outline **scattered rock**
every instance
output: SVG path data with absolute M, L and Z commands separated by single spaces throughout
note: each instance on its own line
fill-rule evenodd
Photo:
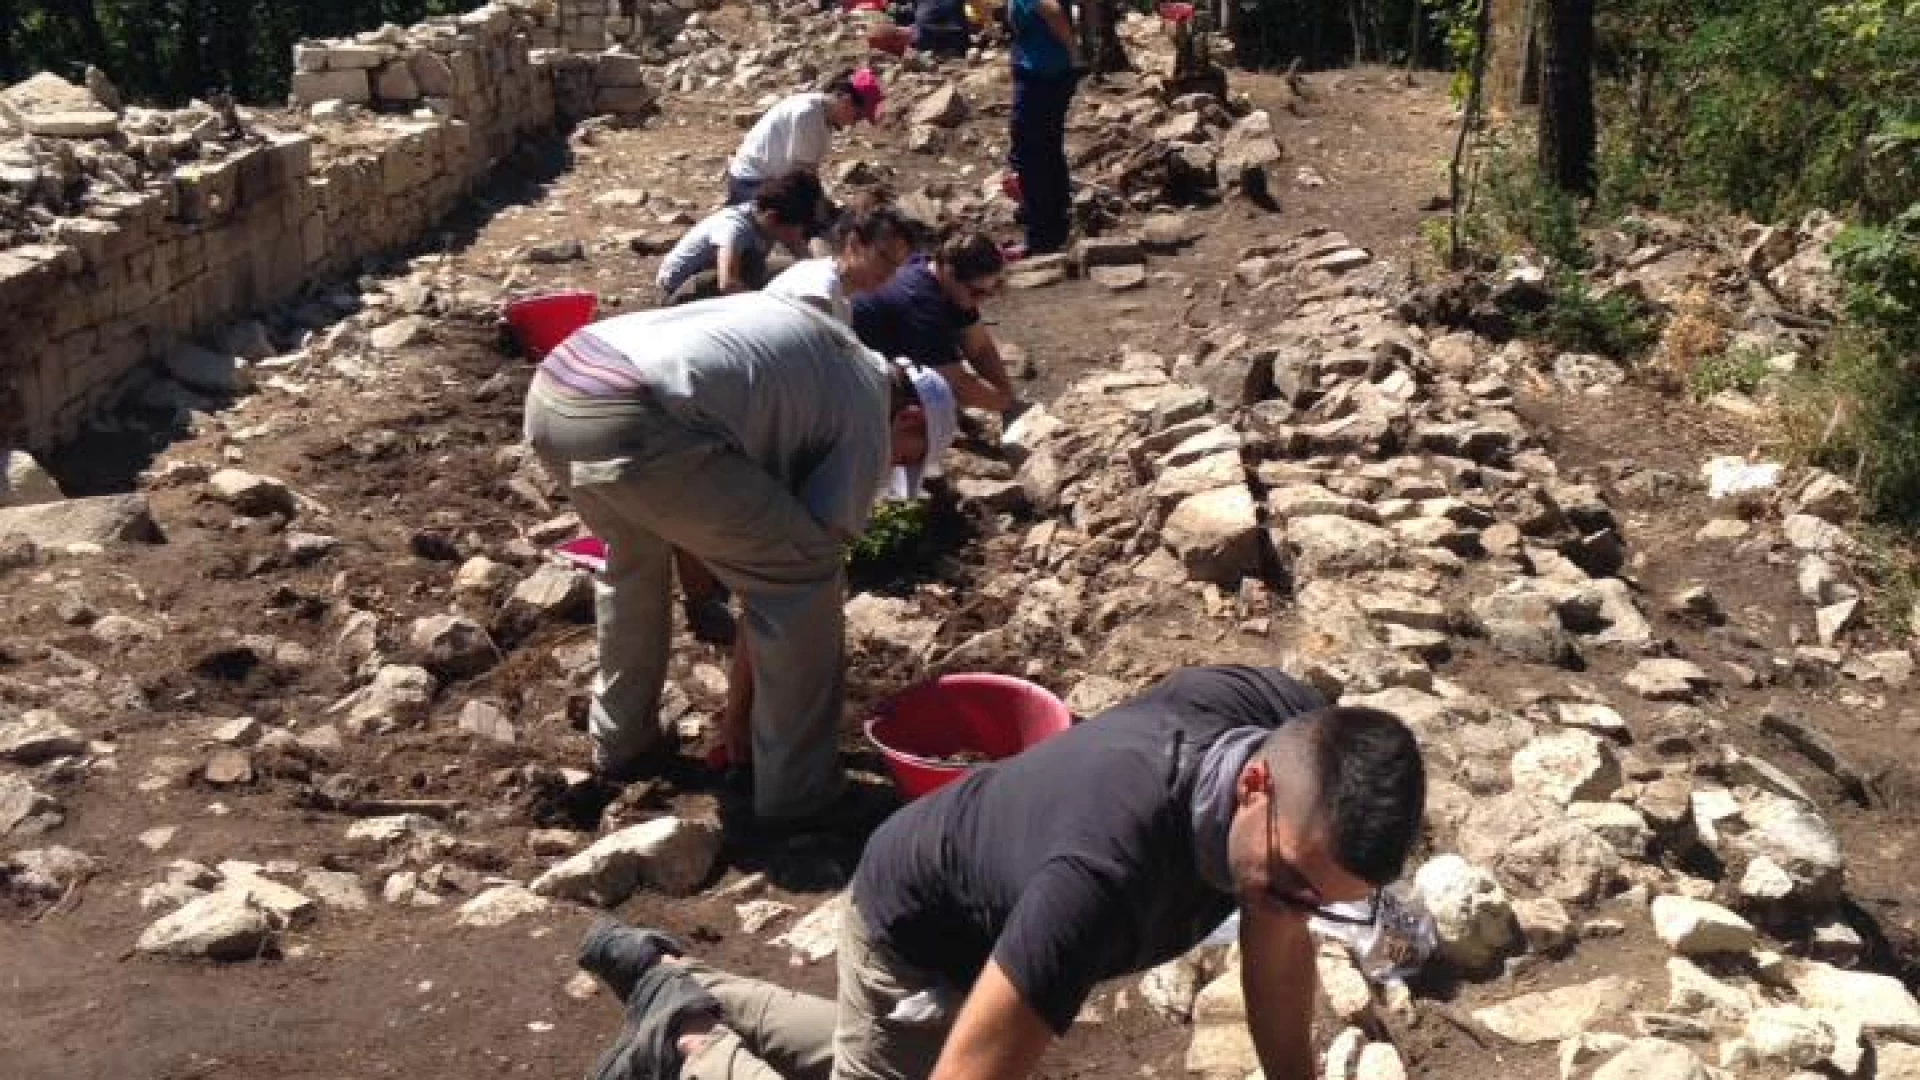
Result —
M 543 896 L 594 903 L 604 907 L 618 905 L 643 884 L 672 895 L 689 895 L 708 877 L 720 846 L 719 830 L 711 823 L 665 816 L 603 837 L 584 851 L 551 868 L 532 883 L 531 890 Z
M 233 962 L 257 958 L 271 946 L 275 923 L 267 911 L 243 890 L 222 890 L 193 900 L 149 926 L 140 937 L 135 948 L 144 953 L 208 959 L 219 962 Z
M 302 878 L 300 888 L 315 899 L 322 906 L 340 911 L 355 912 L 367 910 L 370 906 L 370 901 L 357 876 L 351 873 L 325 870 L 308 870 Z
M 53 711 L 44 709 L 27 711 L 14 720 L 0 722 L 0 760 L 8 760 L 22 765 L 33 766 L 55 758 L 77 755 L 86 752 L 88 741 L 75 729 L 61 721 Z
M 296 513 L 297 503 L 291 489 L 279 480 L 227 467 L 216 472 L 208 480 L 210 494 L 242 515 L 253 517 L 264 517 L 275 514 L 290 518 Z
M 60 901 L 98 870 L 98 861 L 85 853 L 64 846 L 54 845 L 45 848 L 22 850 L 0 857 L 0 886 L 26 897 Z
M 0 773 L 0 838 L 11 836 L 31 836 L 46 832 L 62 823 L 63 817 L 59 804 L 52 798 L 37 790 L 23 778 Z
M 409 632 L 409 643 L 422 666 L 444 678 L 455 679 L 478 674 L 493 666 L 499 660 L 499 652 L 485 628 L 472 620 L 458 614 L 443 614 L 417 620 Z
M 1803 962 L 1789 966 L 1788 978 L 1801 1003 L 1809 1008 L 1839 1014 L 1858 1024 L 1866 1034 L 1909 1042 L 1920 1042 L 1920 1003 L 1896 977 L 1871 973 L 1848 971 L 1820 963 Z
M 1564 805 L 1575 802 L 1599 802 L 1610 798 L 1623 781 L 1621 767 L 1611 744 L 1586 731 L 1564 730 L 1535 738 L 1514 755 L 1510 767 L 1514 789 L 1546 797 Z
M 1440 956 L 1461 972 L 1474 973 L 1492 969 L 1520 941 L 1520 929 L 1504 889 L 1493 876 L 1457 855 L 1442 854 L 1424 864 L 1414 878 L 1414 891 L 1433 915 Z
M 424 721 L 438 684 L 432 674 L 422 667 L 388 665 L 380 668 L 370 683 L 335 705 L 333 711 L 345 711 L 348 730 L 357 732 L 372 729 L 393 729 L 416 725 Z
M 246 751 L 233 748 L 225 748 L 213 751 L 202 769 L 202 777 L 207 784 L 216 787 L 225 787 L 252 783 L 255 777 L 252 758 Z
M 1654 1038 L 1640 1038 L 1633 1041 L 1622 1051 L 1595 1070 L 1592 1080 L 1713 1080 L 1713 1074 L 1692 1050 L 1676 1042 Z
M 1622 977 L 1611 976 L 1585 983 L 1522 996 L 1473 1012 L 1473 1018 L 1499 1036 L 1521 1046 L 1555 1042 L 1574 1037 L 1599 1024 L 1623 1015 L 1630 1006 L 1639 989 L 1639 983 Z M 1620 1073 L 1623 1078 L 1640 1074 Z
M 1651 912 L 1657 936 L 1678 954 L 1691 957 L 1727 953 L 1744 953 L 1754 946 L 1756 939 L 1755 929 L 1746 920 L 1717 904 L 1681 896 L 1665 895 L 1653 899 Z
M 369 342 L 374 348 L 383 352 L 392 352 L 430 340 L 431 336 L 428 321 L 419 315 L 408 315 L 373 330 L 369 337 Z
M 1194 579 L 1236 585 L 1242 577 L 1257 571 L 1260 548 L 1260 537 L 1255 502 L 1243 483 L 1187 497 L 1176 506 L 1161 529 L 1161 538 Z
M 45 504 L 0 508 L 0 537 L 19 537 L 45 548 L 61 549 L 78 544 L 108 544 L 120 542 L 156 543 L 164 539 L 150 512 L 145 495 L 132 494 L 80 498 Z
M 947 129 L 957 127 L 966 120 L 970 111 L 967 101 L 956 86 L 946 85 L 937 89 L 919 102 L 910 113 L 910 124 Z
M 484 928 L 499 927 L 521 917 L 546 914 L 553 907 L 548 899 L 520 885 L 501 885 L 478 894 L 461 905 L 456 912 L 456 922 L 461 926 Z
M 1623 680 L 1629 688 L 1648 700 L 1687 702 L 1693 701 L 1712 686 L 1712 680 L 1700 667 L 1688 661 L 1669 658 L 1643 660 L 1624 676 Z
M 540 567 L 514 589 L 509 602 L 510 610 L 531 618 L 575 622 L 590 622 L 594 612 L 594 596 L 591 578 L 586 573 L 572 568 L 548 564 Z
M 459 729 L 482 738 L 505 744 L 512 744 L 518 742 L 518 732 L 503 709 L 494 703 L 476 700 L 468 702 L 463 708 L 458 721 Z
M 817 907 L 782 934 L 773 939 L 770 944 L 791 950 L 790 962 L 794 967 L 819 962 L 834 955 L 840 935 L 841 920 L 844 916 L 849 901 L 843 893 Z

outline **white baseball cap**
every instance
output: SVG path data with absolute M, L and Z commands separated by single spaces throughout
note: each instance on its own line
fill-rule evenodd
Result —
M 894 361 L 905 371 L 926 418 L 926 453 L 920 465 L 895 467 L 888 494 L 897 499 L 910 499 L 924 496 L 924 478 L 942 475 L 940 461 L 956 439 L 958 432 L 958 407 L 953 391 L 945 378 L 932 368 L 913 365 L 901 358 Z

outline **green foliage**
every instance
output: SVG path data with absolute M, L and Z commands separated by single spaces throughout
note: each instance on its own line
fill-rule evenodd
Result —
M 477 5 L 461 0 L 330 0 L 320 3 L 291 0 L 0 0 L 0 78 L 11 83 L 44 68 L 76 82 L 88 64 L 100 67 L 134 102 L 177 103 L 225 88 L 247 103 L 283 103 L 290 74 L 292 44 L 304 37 L 341 36 L 376 28 L 385 23 L 411 24 L 428 15 L 454 13 Z
M 1562 270 L 1551 277 L 1552 298 L 1544 310 L 1522 320 L 1520 329 L 1524 336 L 1542 341 L 1561 351 L 1601 354 L 1622 359 L 1632 359 L 1646 352 L 1659 338 L 1659 318 L 1642 303 L 1620 292 L 1597 294 L 1579 273 Z
M 1446 61 L 1441 24 L 1432 8 L 1434 0 L 1230 0 L 1235 5 L 1228 26 L 1241 64 L 1256 67 L 1283 67 L 1297 60 L 1308 68 L 1325 68 L 1361 61 L 1401 63 L 1411 55 L 1430 66 Z M 1478 0 L 1438 0 L 1448 6 Z
M 1428 17 L 1437 29 L 1444 50 L 1443 63 L 1454 72 L 1449 88 L 1450 95 L 1456 103 L 1464 101 L 1470 90 L 1472 60 L 1475 52 L 1478 22 L 1484 0 L 1423 0 L 1423 6 Z
M 851 565 L 865 567 L 880 567 L 899 562 L 909 557 L 920 545 L 927 534 L 928 522 L 926 502 L 920 500 L 898 501 L 887 500 L 876 505 L 865 533 L 851 544 L 848 551 L 848 560 Z
M 1831 249 L 1845 286 L 1847 313 L 1858 325 L 1882 336 L 1890 353 L 1920 353 L 1920 203 L 1915 203 L 1884 227 L 1856 226 L 1841 233 Z
M 1920 6 L 1909 0 L 1846 0 L 1824 4 L 1800 0 L 1628 0 L 1610 8 L 1602 28 L 1603 70 L 1613 77 L 1605 95 L 1610 147 L 1602 156 L 1602 188 L 1613 204 L 1656 203 L 1671 208 L 1725 205 L 1767 220 L 1788 217 L 1818 205 L 1881 221 L 1920 198 Z
M 1478 189 L 1462 218 L 1462 245 L 1471 252 L 1492 256 L 1508 255 L 1524 251 L 1535 253 L 1558 268 L 1575 269 L 1587 266 L 1590 260 L 1580 233 L 1580 206 L 1572 196 L 1543 181 L 1530 155 L 1496 142 L 1485 152 L 1478 166 Z M 1436 247 L 1444 257 L 1447 245 L 1443 237 Z
M 1886 351 L 1884 337 L 1855 328 L 1836 336 L 1827 349 L 1818 370 L 1794 386 L 1787 418 L 1792 444 L 1801 457 L 1851 477 L 1872 511 L 1882 518 L 1909 526 L 1920 524 L 1920 377 Z
M 1704 400 L 1731 389 L 1748 395 L 1754 393 L 1772 372 L 1767 350 L 1750 347 L 1736 347 L 1719 355 L 1707 358 L 1694 367 L 1687 375 L 1688 390 L 1695 399 Z

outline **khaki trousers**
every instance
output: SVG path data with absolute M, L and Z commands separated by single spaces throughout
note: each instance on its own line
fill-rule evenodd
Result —
M 605 761 L 620 766 L 644 757 L 670 738 L 657 720 L 672 636 L 672 551 L 676 546 L 696 556 L 743 602 L 742 630 L 754 661 L 754 694 L 751 727 L 755 775 L 755 814 L 770 819 L 802 817 L 823 811 L 841 795 L 847 782 L 838 751 L 844 684 L 844 564 L 841 546 L 778 480 L 715 435 L 695 429 L 645 402 L 587 402 L 558 394 L 545 375 L 538 375 L 527 399 L 526 433 L 536 453 L 569 494 L 584 524 L 608 545 L 608 566 L 595 585 L 600 668 L 589 726 Z
M 931 1074 L 953 1020 L 945 1013 L 912 1023 L 889 1018 L 902 1000 L 937 988 L 937 978 L 908 964 L 874 943 L 857 909 L 849 902 L 842 918 L 838 949 L 838 997 L 834 1002 L 692 964 L 688 967 L 698 981 L 721 1003 L 724 1025 L 708 1043 L 682 1063 L 681 1080 L 922 1080 Z

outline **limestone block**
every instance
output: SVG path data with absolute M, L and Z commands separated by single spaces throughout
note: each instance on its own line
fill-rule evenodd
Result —
M 409 61 L 411 72 L 420 94 L 427 97 L 444 97 L 455 93 L 455 81 L 452 69 L 446 60 L 432 52 L 422 51 L 414 54 Z
M 405 61 L 393 61 L 381 67 L 375 80 L 375 92 L 380 101 L 390 103 L 410 103 L 418 100 L 422 94 L 410 64 Z
M 315 72 L 295 72 L 292 78 L 292 99 L 297 106 L 310 106 L 320 101 L 336 100 L 356 104 L 369 104 L 372 100 L 371 84 L 366 69 L 352 69 Z
M 348 43 L 331 44 L 326 50 L 326 69 L 333 71 L 362 70 L 377 68 L 392 55 L 391 50 L 385 47 Z
M 652 88 L 644 86 L 604 87 L 596 91 L 594 101 L 595 112 L 616 115 L 642 113 L 652 110 L 659 95 Z

